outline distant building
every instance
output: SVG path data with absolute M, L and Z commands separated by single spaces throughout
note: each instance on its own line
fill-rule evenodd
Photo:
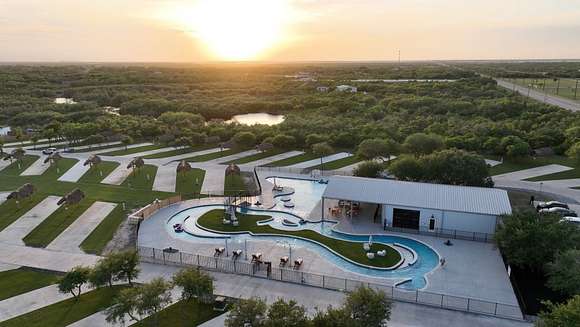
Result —
M 336 90 L 340 92 L 344 92 L 357 93 L 357 87 L 348 85 L 340 85 L 336 87 Z
M 330 90 L 330 87 L 326 86 L 319 86 L 316 88 L 318 92 L 326 93 L 327 92 Z

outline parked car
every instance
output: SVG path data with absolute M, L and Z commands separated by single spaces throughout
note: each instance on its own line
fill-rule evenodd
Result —
M 567 204 L 557 201 L 550 201 L 546 202 L 540 202 L 538 203 L 536 208 L 539 210 L 541 209 L 545 209 L 557 207 L 569 209 L 569 207 Z
M 47 148 L 43 150 L 42 149 L 42 153 L 46 155 L 50 155 L 56 152 L 57 150 L 56 148 L 52 147 L 48 148 Z
M 558 207 L 554 207 L 550 208 L 540 209 L 539 212 L 541 214 L 548 214 L 550 213 L 559 214 L 563 216 L 576 217 L 577 217 L 577 213 L 572 210 L 566 208 Z
M 64 151 L 62 152 L 67 153 L 72 153 L 74 152 L 74 148 L 70 148 L 68 147 L 62 150 Z
M 580 228 L 580 218 L 578 217 L 564 216 L 560 221 L 560 222 L 564 222 L 571 223 L 575 225 L 579 228 Z

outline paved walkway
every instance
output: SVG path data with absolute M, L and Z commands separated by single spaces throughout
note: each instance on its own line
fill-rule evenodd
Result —
M 57 196 L 48 196 L 34 207 L 10 225 L 0 232 L 0 242 L 4 242 L 12 244 L 24 245 L 22 239 L 54 212 L 60 207 L 57 204 L 61 197 Z M 2 262 L 2 258 L 0 255 L 0 262 Z
M 86 173 L 90 170 L 90 165 L 84 165 L 85 160 L 80 160 L 60 177 L 58 179 L 59 181 L 68 182 L 78 182 L 79 179 Z
M 27 141 L 19 142 L 12 142 L 4 144 L 5 149 L 6 148 L 13 147 L 19 147 L 25 145 L 32 144 L 32 141 L 28 140 Z M 36 143 L 41 143 L 48 142 L 48 139 L 41 139 Z
M 291 165 L 285 167 L 287 168 L 307 168 L 320 165 L 322 159 L 318 158 L 316 159 L 310 160 L 298 163 Z M 353 156 L 351 155 L 353 154 L 345 152 L 341 152 L 329 156 L 323 157 L 322 160 L 323 163 L 327 163 L 333 161 L 349 157 Z
M 47 249 L 72 252 L 84 253 L 80 248 L 81 244 L 90 234 L 114 209 L 119 204 L 115 203 L 100 202 L 95 202 L 69 226 L 48 245 Z
M 535 177 L 556 173 L 574 169 L 570 167 L 557 164 L 548 165 L 526 169 L 494 176 L 492 177 L 495 178 L 515 180 L 523 180 Z
M 12 270 L 17 269 L 21 266 L 5 263 L 0 263 L 0 272 L 1 272 Z
M 290 151 L 284 153 L 272 156 L 262 159 L 243 164 L 239 165 L 241 167 L 239 168 L 245 167 L 249 167 L 253 168 L 254 167 L 263 166 L 273 162 L 286 159 L 292 157 L 296 156 L 301 155 L 305 152 L 301 151 Z
M 7 320 L 27 313 L 41 308 L 67 299 L 73 296 L 70 294 L 63 294 L 58 291 L 58 285 L 51 285 L 34 290 L 17 296 L 0 301 L 0 321 Z
M 131 173 L 132 169 L 127 167 L 130 161 L 119 162 L 121 164 L 100 182 L 104 184 L 117 185 L 121 185 L 127 178 Z
M 16 265 L 55 271 L 65 272 L 77 266 L 93 266 L 100 257 L 94 255 L 68 252 L 57 251 L 41 248 L 28 247 L 20 245 L 14 245 L 0 241 L 0 263 L 7 263 Z
M 504 80 L 498 79 L 494 79 L 497 81 L 498 85 L 510 90 L 514 90 L 524 96 L 528 96 L 531 98 L 540 102 L 552 105 L 557 106 L 564 109 L 572 111 L 580 111 L 580 103 L 573 100 L 568 99 L 553 95 L 543 93 L 527 87 L 518 85 Z
M 43 162 L 47 159 L 47 155 L 41 155 L 36 161 L 25 170 L 21 173 L 21 176 L 30 176 L 41 175 L 50 167 L 50 163 L 45 163 Z
M 177 173 L 177 169 L 178 163 L 174 162 L 166 165 L 159 166 L 155 177 L 153 185 L 152 190 L 157 191 L 171 192 L 175 192 L 176 186 Z
M 7 200 L 7 196 L 12 192 L 0 192 L 0 205 L 6 201 Z

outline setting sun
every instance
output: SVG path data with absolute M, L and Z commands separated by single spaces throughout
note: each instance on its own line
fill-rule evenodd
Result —
M 195 37 L 202 41 L 205 46 L 215 55 L 221 59 L 230 60 L 242 60 L 255 59 L 279 42 L 282 37 L 285 17 L 289 9 L 286 1 L 280 0 L 250 0 L 242 1 L 220 0 L 201 0 L 191 7 L 176 9 L 171 18 L 185 28 Z

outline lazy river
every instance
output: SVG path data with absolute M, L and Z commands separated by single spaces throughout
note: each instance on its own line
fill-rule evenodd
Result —
M 215 233 L 200 228 L 197 224 L 197 219 L 209 211 L 224 208 L 224 205 L 206 205 L 189 208 L 178 213 L 168 219 L 165 230 L 174 237 L 185 241 L 196 242 L 215 242 L 215 238 L 222 239 L 227 238 L 230 244 L 242 244 L 246 241 L 267 240 L 277 242 L 289 242 L 294 248 L 303 247 L 315 252 L 335 265 L 346 271 L 371 277 L 396 279 L 405 280 L 398 287 L 410 289 L 421 289 L 427 285 L 425 275 L 436 268 L 439 263 L 439 257 L 435 251 L 427 245 L 414 239 L 395 235 L 372 234 L 372 242 L 377 243 L 391 244 L 396 243 L 412 250 L 416 255 L 416 261 L 410 265 L 404 265 L 399 268 L 392 270 L 377 269 L 357 264 L 335 253 L 324 246 L 312 241 L 283 235 L 267 236 L 244 234 L 235 234 L 227 235 Z M 245 214 L 264 215 L 270 216 L 274 219 L 263 223 L 280 230 L 298 230 L 309 229 L 329 237 L 347 241 L 364 243 L 369 241 L 369 235 L 354 235 L 335 230 L 336 222 L 331 221 L 298 223 L 302 217 L 306 217 L 318 203 L 326 185 L 310 180 L 271 177 L 270 181 L 282 186 L 291 188 L 295 191 L 289 196 L 296 205 L 291 209 L 284 207 L 281 197 L 277 198 L 277 203 L 273 208 L 265 210 L 253 207 L 242 209 Z M 177 223 L 182 223 L 187 233 L 176 233 L 172 226 Z M 289 226 L 283 222 L 294 222 Z

